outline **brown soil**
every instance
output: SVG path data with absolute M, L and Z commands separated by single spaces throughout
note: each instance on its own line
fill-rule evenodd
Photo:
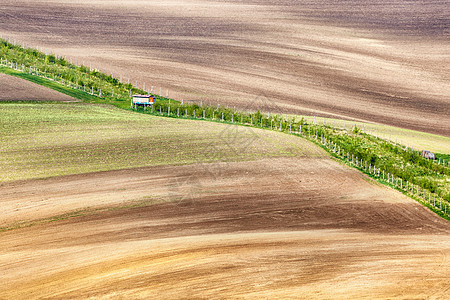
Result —
M 23 79 L 8 75 L 0 73 L 0 101 L 22 100 L 27 101 L 31 100 L 36 101 L 78 101 L 78 100 L 69 96 L 50 89 Z
M 76 1 L 7 0 L 2 2 L 1 34 L 71 58 L 76 61 L 110 72 L 141 87 L 146 81 L 146 89 L 154 86 L 156 92 L 170 90 L 169 95 L 177 99 L 201 99 L 228 105 L 267 111 L 341 117 L 376 122 L 450 136 L 449 106 L 450 84 L 450 46 L 448 32 L 447 2 L 443 1 L 308 1 L 212 1 L 194 0 L 143 1 Z
M 278 298 L 444 298 L 449 288 L 450 265 L 447 258 L 450 253 L 450 223 L 441 219 L 409 198 L 377 184 L 359 173 L 327 158 L 278 158 L 250 162 L 202 164 L 177 167 L 156 167 L 88 174 L 41 180 L 14 182 L 1 186 L 2 224 L 47 217 L 89 206 L 80 216 L 0 233 L 0 271 L 3 280 L 0 298 L 87 298 L 91 297 L 132 298 L 218 298 L 225 297 Z M 111 209 L 94 210 L 97 206 Z M 130 204 L 134 206 L 118 208 Z

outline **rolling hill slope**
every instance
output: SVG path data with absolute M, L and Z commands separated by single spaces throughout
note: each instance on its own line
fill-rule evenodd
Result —
M 328 158 L 300 158 L 261 159 L 249 162 L 214 163 L 179 166 L 164 166 L 63 177 L 46 180 L 11 183 L 2 188 L 2 206 L 9 208 L 4 216 L 25 220 L 39 216 L 55 214 L 60 216 L 37 222 L 30 227 L 0 232 L 0 267 L 5 282 L 0 297 L 13 298 L 43 297 L 48 298 L 158 298 L 234 297 L 257 298 L 266 297 L 351 298 L 441 297 L 445 295 L 450 269 L 446 262 L 450 252 L 450 225 L 420 205 L 398 193 L 372 182 L 354 170 L 347 169 Z M 81 205 L 92 207 L 66 216 L 60 214 Z
M 0 272 L 4 275 L 0 298 L 24 299 L 31 297 L 58 298 L 158 298 L 233 297 L 257 298 L 266 297 L 351 298 L 440 297 L 446 294 L 450 268 L 446 262 L 450 251 L 450 224 L 403 195 L 376 183 L 364 175 L 333 160 L 321 149 L 303 139 L 271 131 L 198 121 L 153 117 L 99 105 L 73 104 L 1 104 L 2 122 L 2 169 L 7 170 L 0 185 L 0 203 L 2 209 L 0 240 Z
M 263 298 L 356 299 L 445 299 L 450 292 L 450 223 L 408 197 L 377 182 L 331 157 L 322 149 L 304 139 L 274 131 L 217 122 L 158 117 L 121 110 L 108 105 L 81 103 L 0 103 L 0 292 L 0 299 L 124 299 Z M 348 120 L 347 127 L 358 121 L 375 124 L 384 135 L 420 147 L 448 154 L 449 141 L 450 49 L 446 1 L 392 0 L 381 1 L 241 0 L 92 1 L 26 0 L 3 0 L 0 12 L 0 36 L 66 57 L 66 61 L 95 68 L 145 89 L 180 100 L 193 99 L 248 110 L 327 117 Z M 0 100 L 65 100 L 49 91 L 28 92 L 29 84 L 0 74 Z M 402 129 L 420 130 L 420 134 Z

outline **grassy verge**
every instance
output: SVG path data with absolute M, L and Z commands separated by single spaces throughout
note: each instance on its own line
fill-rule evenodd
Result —
M 315 124 L 314 123 L 341 129 L 343 130 L 347 129 L 348 130 L 352 128 L 356 125 L 361 131 L 361 132 L 375 136 L 385 140 L 389 140 L 405 146 L 411 147 L 417 150 L 428 150 L 437 153 L 448 153 L 450 150 L 450 137 L 448 137 L 401 128 L 380 124 L 370 124 L 361 122 L 319 117 L 306 116 L 305 119 L 306 123 Z M 445 159 L 446 161 L 450 161 L 450 159 Z M 285 116 L 289 118 L 293 116 Z

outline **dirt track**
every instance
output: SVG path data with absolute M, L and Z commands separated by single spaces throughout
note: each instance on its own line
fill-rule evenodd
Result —
M 49 101 L 79 101 L 67 95 L 66 95 L 53 90 L 20 78 L 15 77 L 0 73 L 0 101 L 16 100 L 20 100 Z
M 443 297 L 448 291 L 450 240 L 450 225 L 410 199 L 372 182 L 353 170 L 344 168 L 330 159 L 281 158 L 239 163 L 219 163 L 173 167 L 160 167 L 72 176 L 39 181 L 17 182 L 2 188 L 2 206 L 20 205 L 17 210 L 3 216 L 3 223 L 15 220 L 30 220 L 33 210 L 40 218 L 77 209 L 75 205 L 107 207 L 132 200 L 136 207 L 86 211 L 83 216 L 0 233 L 0 273 L 4 274 L 0 298 L 56 297 L 73 298 L 101 297 L 162 298 L 205 297 L 283 297 L 332 298 Z
M 86 1 L 68 2 L 31 0 L 7 0 L 2 2 L 0 23 L 1 33 L 17 39 L 58 53 L 120 76 L 141 87 L 145 81 L 147 89 L 154 85 L 156 93 L 170 89 L 170 95 L 178 99 L 201 99 L 245 108 L 361 119 L 450 136 L 449 106 L 450 84 L 450 48 L 448 30 L 447 2 L 443 1 L 428 2 L 395 0 L 378 2 L 368 1 L 284 1 L 224 1 L 219 2 L 186 0 L 154 1 Z

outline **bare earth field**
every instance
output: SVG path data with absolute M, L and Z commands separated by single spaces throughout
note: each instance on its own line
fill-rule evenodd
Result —
M 66 95 L 53 90 L 31 82 L 23 79 L 0 73 L 0 101 L 21 100 L 30 101 L 28 100 L 41 101 L 69 101 L 74 102 L 78 100 Z
M 265 130 L 208 122 L 153 117 L 99 105 L 71 104 L 0 104 L 0 299 L 190 299 L 194 298 L 423 299 L 447 299 L 450 292 L 450 224 L 400 192 L 393 191 L 330 158 L 323 150 L 300 138 Z M 448 1 L 359 1 L 173 0 L 161 1 L 131 0 L 117 1 L 3 0 L 0 9 L 0 34 L 68 57 L 135 83 L 165 94 L 167 88 L 175 99 L 199 99 L 247 109 L 312 115 L 392 125 L 450 137 L 450 54 Z M 24 100 L 27 93 L 47 97 L 51 92 L 28 92 L 29 84 L 0 75 L 0 94 Z
M 443 135 L 450 136 L 449 106 L 450 84 L 450 55 L 448 1 L 391 0 L 385 1 L 275 1 L 256 0 L 234 1 L 173 0 L 163 1 L 115 1 L 3 0 L 0 12 L 0 34 L 71 58 L 76 62 L 101 69 L 143 87 L 145 81 L 147 89 L 154 85 L 156 92 L 170 90 L 169 95 L 177 99 L 199 99 L 243 108 L 290 113 L 317 115 L 374 122 Z
M 425 298 L 444 299 L 449 290 L 450 225 L 410 199 L 373 182 L 354 170 L 348 169 L 328 158 L 272 158 L 249 162 L 200 164 L 174 167 L 164 166 L 89 174 L 12 183 L 0 191 L 3 206 L 17 208 L 2 215 L 2 223 L 60 214 L 84 206 L 90 206 L 76 217 L 49 222 L 42 221 L 33 226 L 0 233 L 0 273 L 2 277 L 1 299 L 56 298 L 229 298 L 404 298 Z

